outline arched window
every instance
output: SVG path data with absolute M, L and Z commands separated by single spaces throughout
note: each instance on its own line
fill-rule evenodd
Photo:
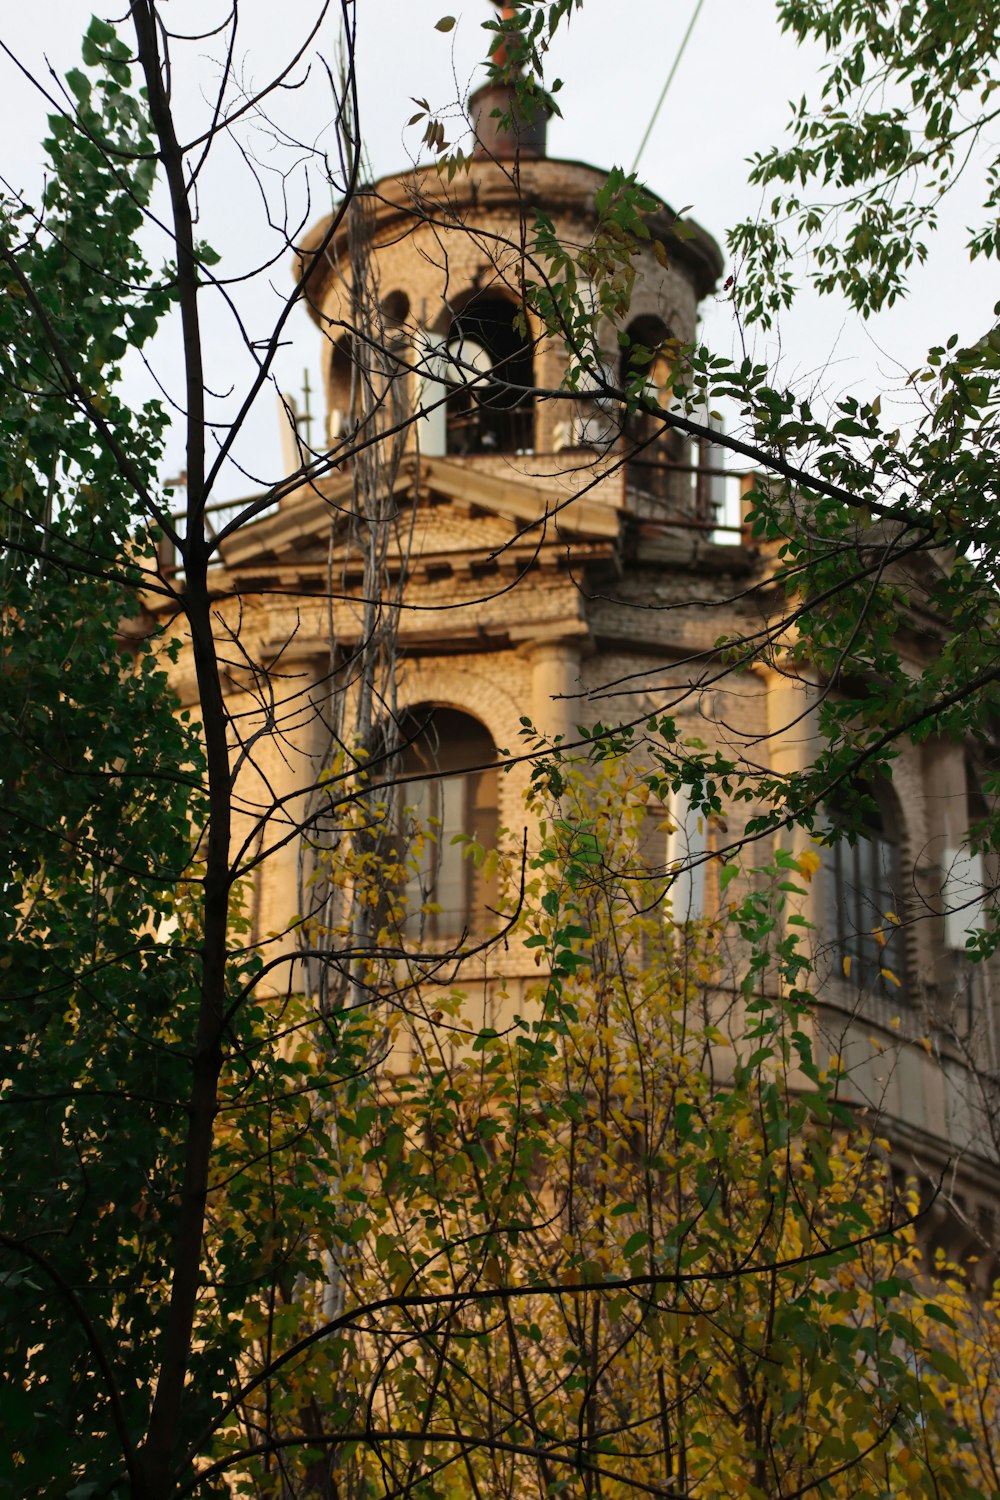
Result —
M 679 491 L 676 472 L 678 465 L 686 461 L 686 444 L 677 430 L 665 429 L 657 418 L 641 411 L 627 414 L 624 424 L 628 480 L 633 489 L 661 500 L 674 499 Z M 672 374 L 670 363 L 662 348 L 671 337 L 670 330 L 663 320 L 653 315 L 643 315 L 633 320 L 626 329 L 627 342 L 622 348 L 619 376 L 623 390 L 635 389 L 637 379 L 642 378 L 644 391 L 652 400 L 662 404 L 669 399 L 668 385 Z
M 959 835 L 957 843 L 947 843 L 943 853 L 944 875 L 942 892 L 946 946 L 953 952 L 964 953 L 971 933 L 985 924 L 985 901 L 988 885 L 982 849 L 974 850 L 972 846 L 975 834 L 986 824 L 990 816 L 989 806 L 976 767 L 967 759 L 965 768 L 967 821 L 968 829 L 963 829 L 961 819 L 957 830 L 949 830 Z
M 388 292 L 381 300 L 381 308 L 382 316 L 387 327 L 395 329 L 399 329 L 405 325 L 409 317 L 410 311 L 410 299 L 406 292 L 401 289 L 395 289 Z
M 533 450 L 534 411 L 532 343 L 517 325 L 517 308 L 507 298 L 486 292 L 475 293 L 453 320 L 445 348 L 447 376 L 451 390 L 447 402 L 447 453 L 460 455 L 484 452 L 508 453 Z
M 667 840 L 667 868 L 673 873 L 668 893 L 671 919 L 676 925 L 699 921 L 704 917 L 705 895 L 705 857 L 708 846 L 708 816 L 692 800 L 692 788 L 682 785 L 670 798 L 670 827 Z
M 829 936 L 835 940 L 839 970 L 858 988 L 899 998 L 906 995 L 906 960 L 903 933 L 899 924 L 902 914 L 902 882 L 898 816 L 895 796 L 886 782 L 867 789 L 871 804 L 858 834 L 838 838 L 828 849 L 826 876 Z M 836 801 L 828 810 L 835 828 L 839 821 Z
M 390 316 L 391 309 L 400 315 L 405 314 L 405 293 L 389 293 L 384 310 L 384 328 L 371 341 L 344 333 L 331 347 L 329 369 L 329 404 L 327 435 L 332 444 L 349 430 L 353 421 L 362 419 L 370 438 L 378 425 L 383 431 L 406 419 L 406 375 L 411 359 L 408 339 L 396 316 Z
M 620 363 L 620 376 L 623 388 L 635 381 L 636 377 L 643 375 L 654 396 L 658 395 L 661 387 L 665 382 L 669 371 L 661 348 L 671 336 L 669 327 L 660 317 L 646 314 L 633 319 L 626 329 L 626 342 L 622 348 Z
M 354 398 L 354 364 L 351 339 L 345 335 L 334 343 L 330 356 L 329 414 L 328 419 L 329 435 L 333 441 L 342 434 L 345 429 Z
M 404 888 L 404 932 L 410 940 L 456 940 L 465 932 L 482 932 L 495 891 L 461 839 L 471 839 L 488 851 L 496 847 L 498 823 L 498 778 L 495 746 L 486 728 L 472 717 L 453 709 L 425 707 L 416 708 L 404 717 L 401 727 L 407 743 L 400 757 L 400 776 L 410 778 L 399 789 L 404 856 L 409 872 Z

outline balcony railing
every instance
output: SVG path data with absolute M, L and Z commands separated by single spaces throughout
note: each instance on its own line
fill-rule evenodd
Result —
M 476 403 L 465 409 L 449 409 L 447 420 L 447 454 L 462 455 L 491 452 L 504 454 L 531 452 L 534 445 L 534 407 L 529 404 L 505 407 Z

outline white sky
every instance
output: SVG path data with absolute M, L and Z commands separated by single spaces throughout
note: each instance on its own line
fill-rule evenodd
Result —
M 819 58 L 799 51 L 777 31 L 772 0 L 707 0 L 640 165 L 647 182 L 672 205 L 689 211 L 722 242 L 727 225 L 760 207 L 760 193 L 746 186 L 745 157 L 779 139 L 791 99 L 816 91 Z M 866 396 L 898 390 L 929 345 L 957 332 L 963 339 L 977 337 L 988 324 L 997 293 L 993 268 L 968 266 L 963 223 L 975 215 L 974 194 L 951 204 L 951 223 L 909 300 L 867 328 L 836 303 L 807 299 L 756 354 L 780 355 L 784 378 L 819 382 L 832 394 L 855 388 Z M 629 169 L 696 2 L 692 0 L 587 0 L 554 51 L 551 74 L 566 80 L 559 99 L 565 118 L 550 124 L 549 154 Z M 405 129 L 414 96 L 426 97 L 435 108 L 451 105 L 479 81 L 486 39 L 480 25 L 493 11 L 484 0 L 357 0 L 359 82 L 362 129 L 375 175 L 401 168 L 419 147 L 420 128 Z M 260 190 L 240 157 L 229 151 L 205 177 L 200 197 L 203 235 L 224 255 L 220 274 L 240 274 L 275 252 L 278 242 L 262 222 Z M 36 0 L 35 6 L 5 6 L 0 39 L 32 74 L 54 87 L 47 66 L 62 74 L 79 60 L 79 38 L 98 0 Z M 238 56 L 248 82 L 262 84 L 301 42 L 317 0 L 241 0 Z M 0 55 L 5 124 L 0 173 L 10 185 L 33 192 L 38 184 L 47 106 L 7 56 Z M 216 497 L 245 494 L 278 476 L 280 465 L 276 401 L 266 393 L 239 454 L 253 478 L 231 471 L 224 475 Z M 273 118 L 301 142 L 330 141 L 331 92 L 321 69 L 315 65 L 301 89 L 274 97 Z M 220 43 L 208 40 L 177 49 L 175 87 L 183 122 L 204 121 Z M 233 405 L 249 379 L 249 364 L 220 309 L 209 325 L 209 385 Z M 260 130 L 243 135 L 275 196 L 283 170 L 297 213 L 307 201 L 301 151 L 281 146 Z M 256 338 L 265 336 L 291 280 L 286 255 L 252 291 L 239 291 L 242 313 Z M 297 314 L 277 371 L 283 387 L 297 393 L 306 364 L 318 385 L 319 336 L 304 314 Z M 165 10 L 172 25 L 199 31 L 229 8 L 218 0 L 169 0 Z M 705 336 L 721 353 L 735 352 L 736 334 L 728 305 L 705 306 Z M 157 373 L 171 390 L 178 390 L 179 348 L 170 333 L 156 341 Z M 334 7 L 318 41 L 320 53 L 334 63 L 340 12 Z M 313 176 L 309 222 L 329 210 L 330 189 Z M 459 18 L 450 34 L 437 33 L 433 23 L 449 11 Z M 167 455 L 170 470 L 183 466 L 182 445 L 174 438 Z M 149 387 L 139 369 L 134 375 L 136 393 Z

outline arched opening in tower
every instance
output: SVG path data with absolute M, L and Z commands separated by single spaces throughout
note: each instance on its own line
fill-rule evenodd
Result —
M 677 469 L 686 462 L 685 445 L 679 434 L 649 412 L 638 410 L 625 415 L 623 427 L 628 479 L 631 488 L 660 501 L 680 500 Z M 655 404 L 665 407 L 670 401 L 669 387 L 672 370 L 665 348 L 671 339 L 671 330 L 658 316 L 646 314 L 635 318 L 626 329 L 627 342 L 622 349 L 619 374 L 623 390 L 635 390 Z
M 530 335 L 518 326 L 518 309 L 510 299 L 490 292 L 474 293 L 453 319 L 447 338 L 447 372 L 450 389 L 447 402 L 447 453 L 454 454 L 531 452 L 534 445 L 533 349 Z

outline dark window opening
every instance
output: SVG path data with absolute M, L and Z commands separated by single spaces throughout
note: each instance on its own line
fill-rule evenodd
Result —
M 626 332 L 627 343 L 622 348 L 619 374 L 624 389 L 641 377 L 648 383 L 657 387 L 664 382 L 666 371 L 662 346 L 671 338 L 670 328 L 662 319 L 651 315 L 636 317 L 628 326 Z
M 403 932 L 411 942 L 457 940 L 465 931 L 476 935 L 485 929 L 489 906 L 495 903 L 495 886 L 469 852 L 468 839 L 490 852 L 496 847 L 498 824 L 498 775 L 492 738 L 480 722 L 457 710 L 425 707 L 413 710 L 401 723 L 404 739 L 416 736 L 400 755 L 400 776 L 416 778 L 399 787 L 403 857 L 407 870 L 403 893 Z
M 688 446 L 682 435 L 674 429 L 666 428 L 658 417 L 642 411 L 626 412 L 623 425 L 628 477 L 631 488 L 657 499 L 676 501 L 684 488 L 690 487 L 686 476 L 678 482 L 678 466 L 689 466 Z M 658 317 L 646 315 L 634 319 L 625 332 L 629 341 L 622 349 L 619 375 L 623 390 L 634 390 L 641 379 L 643 392 L 661 406 L 668 400 L 673 367 L 663 347 L 671 338 L 670 328 Z
M 447 453 L 460 455 L 484 452 L 508 453 L 533 450 L 534 432 L 533 362 L 531 340 L 516 326 L 517 308 L 504 297 L 477 293 L 454 319 L 447 341 L 447 372 L 451 388 L 447 403 Z
M 385 333 L 378 341 L 369 343 L 346 334 L 334 343 L 330 354 L 328 436 L 332 443 L 349 431 L 352 421 L 360 418 L 391 426 L 405 419 L 407 412 L 405 404 L 406 383 L 404 377 L 410 358 L 407 343 L 399 328 L 387 319 Z
M 331 426 L 345 423 L 353 402 L 354 366 L 352 342 L 346 335 L 334 344 L 330 357 L 330 402 L 332 410 Z
M 991 817 L 989 802 L 983 788 L 983 783 L 977 767 L 970 759 L 966 759 L 966 780 L 969 824 L 970 832 L 976 833 Z
M 857 988 L 899 999 L 906 997 L 907 985 L 905 947 L 902 927 L 902 884 L 898 821 L 894 796 L 887 785 L 881 782 L 869 792 L 872 803 L 856 833 L 843 836 L 827 849 L 828 933 L 835 938 L 839 971 Z M 840 821 L 836 803 L 828 809 L 835 828 Z
M 971 1037 L 974 1028 L 978 1002 L 982 996 L 982 976 L 976 965 L 964 961 L 970 935 L 986 923 L 985 899 L 987 890 L 993 881 L 987 869 L 988 851 L 975 846 L 990 822 L 990 810 L 976 766 L 968 757 L 965 764 L 967 828 L 956 846 L 945 849 L 946 865 L 942 887 L 945 944 L 951 955 L 955 1000 L 955 1024 L 960 1036 Z
M 410 299 L 404 290 L 396 289 L 388 293 L 382 300 L 382 313 L 386 324 L 397 328 L 405 324 L 410 312 Z

